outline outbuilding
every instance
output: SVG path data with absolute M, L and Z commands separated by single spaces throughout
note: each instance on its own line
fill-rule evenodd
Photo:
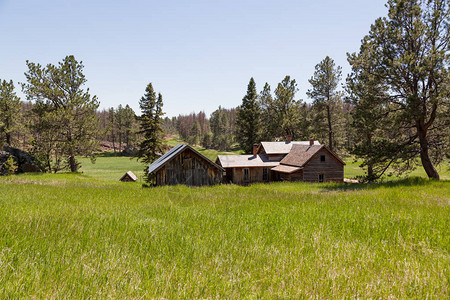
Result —
M 224 169 L 188 145 L 178 144 L 150 165 L 148 169 L 149 174 L 153 181 L 153 185 L 173 185 L 182 184 L 190 186 L 215 185 L 221 183 Z
M 122 182 L 136 182 L 138 178 L 137 177 L 132 171 L 129 171 L 123 175 L 120 180 Z

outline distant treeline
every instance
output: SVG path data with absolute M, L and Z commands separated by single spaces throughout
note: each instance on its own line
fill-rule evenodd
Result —
M 49 64 L 45 66 L 27 61 L 26 83 L 21 83 L 22 90 L 32 103 L 23 103 L 15 94 L 13 81 L 0 80 L 0 145 L 5 144 L 31 150 L 45 171 L 56 172 L 65 168 L 76 172 L 79 166 L 76 156 L 94 156 L 100 145 L 119 153 L 135 154 L 148 164 L 164 151 L 161 140 L 168 135 L 175 135 L 191 144 L 222 150 L 238 145 L 247 153 L 251 152 L 253 144 L 262 141 L 283 140 L 288 136 L 294 140 L 316 139 L 338 154 L 349 153 L 360 159 L 367 171 L 366 180 L 376 180 L 388 172 L 400 173 L 414 169 L 420 163 L 430 178 L 440 179 L 436 168 L 450 153 L 450 20 L 450 2 L 439 0 L 388 0 L 388 16 L 376 20 L 362 41 L 358 52 L 347 54 L 351 72 L 343 83 L 341 68 L 328 56 L 318 63 L 309 81 L 307 95 L 312 101 L 310 105 L 297 97 L 297 82 L 288 75 L 273 90 L 267 82 L 258 93 L 256 83 L 251 77 L 241 104 L 236 108 L 226 109 L 219 106 L 208 118 L 204 112 L 192 113 L 164 119 L 162 95 L 154 91 L 150 82 L 139 102 L 141 111 L 138 116 L 128 105 L 98 111 L 99 101 L 82 88 L 86 82 L 82 64 L 69 55 L 57 65 Z

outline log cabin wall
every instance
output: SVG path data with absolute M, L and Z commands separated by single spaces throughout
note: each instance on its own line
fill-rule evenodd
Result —
M 156 185 L 172 185 L 183 184 L 191 186 L 214 185 L 222 182 L 222 171 L 215 167 L 204 159 L 189 149 L 186 149 L 164 165 L 156 174 Z
M 343 182 L 344 176 L 344 166 L 339 162 L 326 150 L 322 149 L 316 153 L 303 169 L 303 180 L 309 182 L 319 182 L 320 176 L 321 174 L 323 177 L 323 181 Z M 325 157 L 324 161 L 321 160 L 321 156 Z

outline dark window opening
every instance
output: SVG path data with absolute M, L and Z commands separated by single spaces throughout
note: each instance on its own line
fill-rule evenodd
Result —
M 246 168 L 244 170 L 244 181 L 249 181 L 249 170 L 250 169 Z
M 321 155 L 320 157 L 320 161 L 323 162 L 325 161 L 325 155 Z
M 266 181 L 268 180 L 268 169 L 267 168 L 263 168 L 263 180 Z
M 324 182 L 324 174 L 319 174 L 319 182 Z

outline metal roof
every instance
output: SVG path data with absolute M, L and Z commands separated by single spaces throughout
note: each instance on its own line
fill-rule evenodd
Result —
M 249 155 L 219 155 L 217 159 L 220 163 L 223 168 L 240 167 L 273 167 L 279 165 L 279 161 L 269 161 L 266 155 L 262 154 L 257 156 Z
M 270 170 L 284 173 L 292 173 L 300 170 L 303 168 L 290 166 L 284 165 L 279 165 L 275 167 Z
M 222 167 L 216 164 L 205 156 L 193 148 L 188 145 L 182 144 L 178 144 L 163 155 L 155 161 L 149 166 L 148 171 L 150 173 L 154 172 L 158 170 L 177 155 L 187 149 L 189 149 L 217 168 L 223 171 Z
M 138 179 L 136 175 L 131 171 L 127 171 L 129 172 L 126 172 L 126 174 L 124 174 L 120 180 L 120 181 L 122 180 L 127 176 L 129 176 L 132 180 L 136 181 Z
M 293 141 L 291 142 L 261 142 L 261 145 L 266 153 L 269 154 L 285 154 L 289 153 L 292 147 L 292 145 L 303 145 L 308 146 L 310 145 L 310 141 Z M 320 141 L 314 141 L 314 145 L 320 145 Z

